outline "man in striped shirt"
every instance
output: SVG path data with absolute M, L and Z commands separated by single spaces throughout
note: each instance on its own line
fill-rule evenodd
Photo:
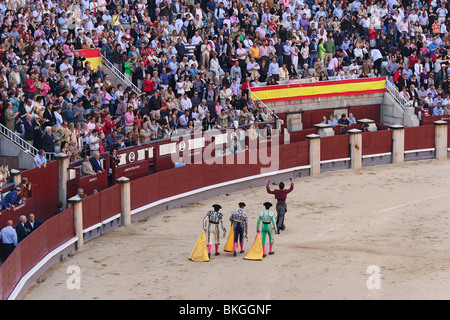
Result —
M 248 218 L 247 214 L 244 210 L 245 206 L 246 206 L 244 202 L 238 203 L 239 209 L 234 210 L 231 215 L 229 219 L 233 226 L 234 235 L 233 250 L 233 256 L 236 256 L 236 252 L 238 240 L 239 240 L 241 249 L 240 253 L 244 252 L 243 246 L 244 242 L 244 237 L 247 238 L 248 232 Z

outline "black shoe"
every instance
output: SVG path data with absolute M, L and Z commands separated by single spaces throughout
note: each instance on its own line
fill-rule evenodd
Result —
M 215 254 L 216 256 L 220 255 L 220 252 L 216 252 Z
M 236 255 L 236 251 L 234 251 L 233 254 L 234 258 Z
M 210 252 L 209 254 L 208 252 L 208 258 L 212 257 L 211 256 Z
M 244 253 L 244 250 L 241 250 L 240 253 Z
M 271 251 L 273 252 L 269 252 L 269 255 L 272 255 L 276 252 Z
M 263 254 L 263 257 L 266 257 L 266 254 Z

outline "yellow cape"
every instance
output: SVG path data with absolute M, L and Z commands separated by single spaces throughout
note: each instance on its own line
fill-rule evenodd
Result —
M 234 221 L 231 226 L 231 229 L 226 243 L 223 250 L 226 252 L 233 252 L 234 250 Z
M 262 260 L 263 256 L 262 240 L 260 232 L 259 234 L 258 232 L 252 247 L 248 253 L 244 258 L 244 259 L 249 260 Z
M 206 236 L 204 231 L 203 230 L 197 241 L 194 248 L 189 256 L 190 260 L 198 262 L 202 262 L 209 261 L 209 260 L 206 242 Z

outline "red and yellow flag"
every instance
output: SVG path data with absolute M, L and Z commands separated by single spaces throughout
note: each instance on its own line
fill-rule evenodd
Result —
M 339 96 L 348 95 L 355 95 L 368 94 L 382 92 L 386 91 L 386 79 L 383 77 L 374 77 L 372 78 L 366 78 L 346 80 L 328 81 L 309 83 L 293 84 L 266 86 L 251 88 L 251 92 L 259 99 L 263 102 L 268 102 L 294 100 L 310 99 L 314 98 Z
M 83 66 L 85 66 L 86 62 L 90 62 L 90 65 L 92 70 L 96 70 L 99 65 L 102 65 L 100 50 L 101 49 L 95 48 L 97 49 L 93 49 L 77 50 L 78 54 L 79 52 L 80 58 L 84 53 L 86 59 L 83 64 Z

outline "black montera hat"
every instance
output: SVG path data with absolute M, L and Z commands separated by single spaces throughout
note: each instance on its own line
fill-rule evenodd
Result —
M 265 206 L 267 210 L 269 208 L 272 207 L 272 203 L 268 202 L 266 202 L 263 204 L 264 208 Z
M 239 205 L 239 207 L 244 207 L 247 205 L 243 202 L 241 202 L 237 205 Z
M 221 209 L 222 207 L 218 204 L 213 204 L 212 207 L 217 211 Z

